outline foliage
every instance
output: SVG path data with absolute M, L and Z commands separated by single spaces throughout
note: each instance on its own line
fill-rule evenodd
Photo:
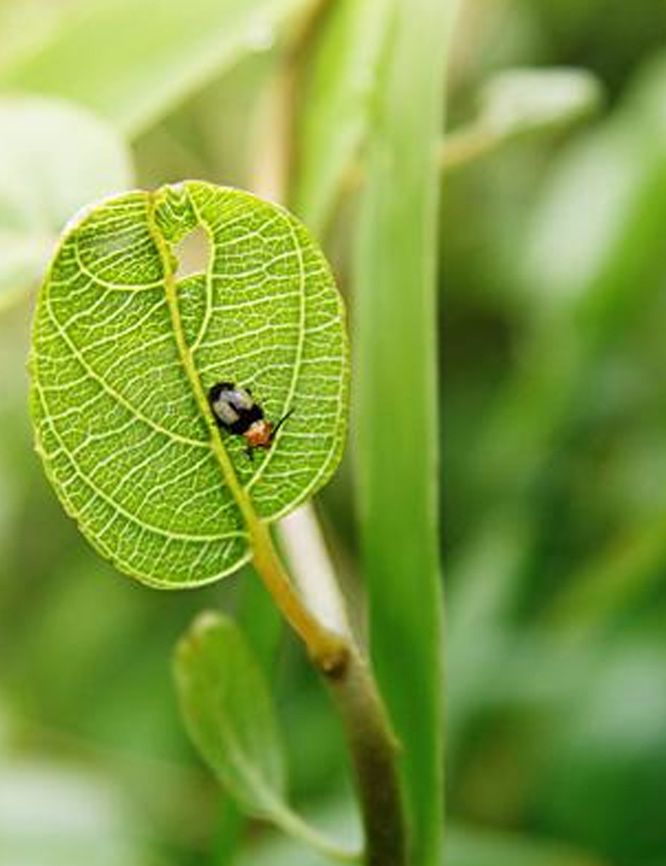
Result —
M 453 5 L 434 1 L 413 9 L 401 5 L 394 22 L 396 34 L 389 47 L 378 99 L 378 125 L 369 142 L 367 189 L 361 211 L 356 278 L 357 341 L 359 348 L 359 374 L 357 380 L 358 467 L 362 561 L 368 578 L 373 659 L 401 741 L 408 743 L 403 762 L 408 802 L 414 827 L 413 858 L 421 866 L 434 866 L 441 858 L 443 799 L 443 634 L 441 576 L 439 563 L 437 467 L 439 446 L 436 386 L 436 251 L 439 174 L 437 148 L 443 123 L 441 86 L 444 78 L 446 52 L 440 49 L 452 25 Z M 437 64 L 413 64 L 419 51 L 439 58 Z M 375 434 L 378 418 L 392 418 L 381 438 Z M 396 405 L 396 383 L 403 383 L 408 399 Z M 386 546 L 385 538 L 401 538 L 398 544 Z
M 281 210 L 241 192 L 190 182 L 149 193 L 132 193 L 106 201 L 86 214 L 63 238 L 39 296 L 32 356 L 32 406 L 39 451 L 66 509 L 92 543 L 121 570 L 155 586 L 199 585 L 236 570 L 251 555 L 245 498 L 259 517 L 269 521 L 287 513 L 326 482 L 340 458 L 346 422 L 347 351 L 342 307 L 326 263 L 302 226 Z M 219 436 L 208 402 L 207 392 L 218 382 L 233 382 L 252 391 L 269 418 L 278 419 L 292 412 L 270 449 L 249 459 L 241 436 Z M 178 280 L 172 247 L 199 226 L 205 229 L 212 249 L 205 270 Z
M 305 77 L 295 95 L 297 138 L 289 202 L 326 248 L 352 312 L 354 370 L 363 396 L 353 406 L 349 457 L 317 501 L 339 570 L 356 612 L 368 571 L 367 520 L 376 518 L 358 487 L 367 453 L 408 428 L 407 440 L 387 450 L 376 488 L 400 478 L 398 493 L 441 488 L 444 518 L 439 535 L 447 592 L 447 866 L 530 863 L 562 866 L 662 866 L 666 844 L 662 808 L 666 758 L 664 684 L 665 424 L 662 387 L 665 190 L 663 22 L 661 4 L 594 0 L 462 4 L 448 59 L 448 141 L 428 143 L 392 113 L 403 98 L 416 113 L 429 97 L 418 85 L 442 59 L 445 32 L 417 37 L 391 17 L 398 6 L 420 11 L 427 5 L 342 1 L 326 9 L 303 58 Z M 257 155 L 276 139 L 262 121 L 261 106 L 306 11 L 307 2 L 116 3 L 99 0 L 6 0 L 0 6 L 0 307 L 0 657 L 0 864 L 123 863 L 312 865 L 326 860 L 253 820 L 244 825 L 187 743 L 169 679 L 171 649 L 200 610 L 211 607 L 236 617 L 281 718 L 292 802 L 338 839 L 355 837 L 341 730 L 298 649 L 280 637 L 274 614 L 248 568 L 235 578 L 185 593 L 155 593 L 133 581 L 118 580 L 63 516 L 31 450 L 25 364 L 35 276 L 67 219 L 82 205 L 131 187 L 150 188 L 184 176 L 253 189 Z M 442 206 L 432 244 L 440 263 L 439 310 L 429 308 L 426 336 L 371 369 L 372 309 L 361 322 L 360 291 L 369 291 L 396 311 L 408 306 L 414 272 L 403 278 L 388 264 L 415 228 L 408 178 L 380 152 L 394 122 L 409 165 L 427 144 L 443 159 Z M 372 644 L 404 655 L 427 641 L 417 606 L 397 601 L 387 580 L 386 617 L 377 617 L 382 574 L 373 576 Z M 496 144 L 455 163 L 452 147 L 484 118 L 496 118 L 507 93 L 488 82 L 528 86 Z M 543 89 L 566 71 L 570 82 L 590 85 L 584 117 L 562 105 L 550 116 Z M 420 525 L 405 495 L 405 513 L 375 544 L 386 559 L 399 561 Z M 420 363 L 436 336 L 441 352 L 424 408 Z M 394 200 L 400 205 L 394 235 L 372 219 Z M 419 681 L 410 668 L 388 687 L 408 694 Z M 404 745 L 412 748 L 424 719 L 415 714 Z M 361 242 L 371 278 L 357 281 Z M 397 76 L 394 50 L 412 44 Z M 439 446 L 442 469 L 433 469 L 432 454 Z

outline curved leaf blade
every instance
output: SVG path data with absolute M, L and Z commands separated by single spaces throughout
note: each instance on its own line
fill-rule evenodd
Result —
M 436 293 L 437 221 L 439 174 L 436 152 L 443 124 L 445 69 L 450 35 L 458 5 L 456 0 L 419 0 L 413 3 L 393 3 L 393 35 L 377 100 L 376 122 L 367 152 L 367 178 L 361 207 L 356 254 L 356 336 L 360 357 L 357 385 L 357 455 L 361 547 L 369 595 L 371 653 L 379 686 L 404 749 L 402 756 L 407 808 L 412 820 L 413 862 L 422 866 L 439 864 L 443 826 L 443 715 L 442 674 L 443 612 L 439 552 L 437 485 L 438 450 Z M 409 412 L 395 412 L 396 382 L 409 382 Z M 377 433 L 377 417 L 392 419 Z M 386 540 L 400 537 L 400 544 L 390 545 Z M 410 635 L 409 641 L 396 639 L 397 634 Z M 414 62 L 419 57 L 431 58 L 433 62 Z
M 311 826 L 292 810 L 287 801 L 285 750 L 267 681 L 249 645 L 233 620 L 217 613 L 205 612 L 197 618 L 189 631 L 180 641 L 176 651 L 174 671 L 181 710 L 191 739 L 220 782 L 248 815 L 272 821 L 286 833 L 331 858 L 345 862 L 360 862 L 360 854 L 354 850 L 342 848 Z
M 174 668 L 181 709 L 189 735 L 222 784 L 234 797 L 245 811 L 257 817 L 270 817 L 283 808 L 286 786 L 286 770 L 284 749 L 267 684 L 241 632 L 231 619 L 216 613 L 207 612 L 199 616 L 177 647 Z
M 485 85 L 482 91 L 479 116 L 477 123 L 486 133 L 500 140 L 572 124 L 587 117 L 599 108 L 603 100 L 603 91 L 599 79 L 593 74 L 584 69 L 559 67 L 554 69 L 542 68 L 511 69 L 495 74 Z
M 151 192 L 136 191 L 105 202 L 82 216 L 64 237 L 39 296 L 33 336 L 31 401 L 38 447 L 55 490 L 88 539 L 122 571 L 154 586 L 171 587 L 199 585 L 225 576 L 251 557 L 246 508 L 269 522 L 287 513 L 325 484 L 341 456 L 346 424 L 348 361 L 343 306 L 324 258 L 301 224 L 283 209 L 243 192 L 192 181 Z M 269 418 L 278 419 L 290 409 L 294 411 L 268 451 L 250 461 L 240 437 L 218 432 L 207 404 L 205 392 L 219 380 L 249 387 Z M 207 271 L 178 281 L 172 247 L 200 225 L 209 234 L 211 253 Z

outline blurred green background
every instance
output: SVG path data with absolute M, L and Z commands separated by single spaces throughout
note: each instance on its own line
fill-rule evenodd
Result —
M 472 160 L 442 170 L 440 330 L 442 538 L 448 600 L 448 790 L 451 866 L 666 866 L 666 130 L 666 2 L 656 0 L 470 0 L 462 4 L 449 62 L 449 130 L 471 129 L 483 87 L 496 72 L 521 67 L 574 67 L 594 74 L 604 95 L 595 109 L 575 123 L 528 125 Z M 106 192 L 194 177 L 253 189 L 259 157 L 273 158 L 262 114 L 276 66 L 302 2 L 256 0 L 157 4 L 92 0 L 0 0 L 0 770 L 0 866 L 227 864 L 229 806 L 189 745 L 179 719 L 170 674 L 171 647 L 199 609 L 213 605 L 235 611 L 256 588 L 250 571 L 203 590 L 171 594 L 148 590 L 116 574 L 87 546 L 56 502 L 32 450 L 25 365 L 33 291 L 24 291 L 72 210 Z M 350 794 L 337 722 L 294 641 L 285 637 L 274 663 L 274 682 L 290 748 L 294 799 L 325 823 L 344 824 Z M 353 468 L 349 459 L 319 504 L 350 591 L 358 579 L 358 544 L 352 515 Z M 350 240 L 355 230 L 357 186 L 347 181 L 328 226 L 310 192 L 309 205 L 345 292 L 349 292 Z M 319 864 L 310 852 L 298 852 L 261 825 L 243 827 L 238 864 Z M 329 63 L 310 67 L 312 92 L 302 96 L 302 141 L 296 155 L 307 169 L 316 140 L 306 119 L 320 111 Z M 382 3 L 373 3 L 354 35 L 362 56 L 379 44 Z M 352 145 L 362 139 L 361 110 L 350 106 Z M 356 90 L 372 105 L 374 64 Z M 35 94 L 60 100 L 57 105 L 34 102 Z

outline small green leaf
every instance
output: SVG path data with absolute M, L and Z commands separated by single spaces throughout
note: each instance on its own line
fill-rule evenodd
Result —
M 199 616 L 188 633 L 178 644 L 175 662 L 175 677 L 182 711 L 190 737 L 221 783 L 248 815 L 274 822 L 283 830 L 330 857 L 348 862 L 357 860 L 357 853 L 340 849 L 303 821 L 289 806 L 286 800 L 286 775 L 284 749 L 267 683 L 245 639 L 233 620 L 216 613 L 208 612 Z
M 70 216 L 88 202 L 131 185 L 133 175 L 129 150 L 119 136 L 108 125 L 86 111 L 61 101 L 32 97 L 28 98 L 8 98 L 0 101 L 0 306 L 38 281 L 61 231 Z
M 598 109 L 602 100 L 602 89 L 599 80 L 587 70 L 572 68 L 520 69 L 504 71 L 493 76 L 485 85 L 481 93 L 478 115 L 467 125 L 446 136 L 442 151 L 442 165 L 446 172 L 473 161 L 522 136 L 558 129 L 580 121 Z
M 266 682 L 241 632 L 231 619 L 214 613 L 204 613 L 197 618 L 190 631 L 179 643 L 176 654 L 175 673 L 182 713 L 191 738 L 222 784 L 247 812 L 258 817 L 270 818 L 283 808 L 286 776 L 283 746 Z
M 510 70 L 499 73 L 489 80 L 482 91 L 479 122 L 488 132 L 499 137 L 506 138 L 542 129 L 571 123 L 588 115 L 598 108 L 602 99 L 602 90 L 598 78 L 586 70 L 571 68 L 551 69 L 522 69 Z
M 269 521 L 285 515 L 327 482 L 340 458 L 346 426 L 348 363 L 343 306 L 324 258 L 301 224 L 281 208 L 236 190 L 191 181 L 150 192 L 137 191 L 107 201 L 81 216 L 63 239 L 39 296 L 33 336 L 31 401 L 38 446 L 48 474 L 62 502 L 89 540 L 121 570 L 149 584 L 164 587 L 194 586 L 220 578 L 251 557 L 248 525 L 258 518 Z M 269 420 L 294 410 L 269 450 L 247 457 L 243 438 L 218 431 L 208 405 L 206 391 L 221 380 L 249 387 Z M 173 246 L 200 225 L 209 237 L 211 252 L 206 272 L 178 279 Z

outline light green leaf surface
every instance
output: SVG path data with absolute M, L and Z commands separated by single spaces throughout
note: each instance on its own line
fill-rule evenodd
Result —
M 543 69 L 534 68 L 509 70 L 497 74 L 488 81 L 482 90 L 478 123 L 495 136 L 505 138 L 570 123 L 586 116 L 599 107 L 602 97 L 601 85 L 597 77 L 586 70 L 571 68 Z
M 283 745 L 266 681 L 241 632 L 231 619 L 214 613 L 204 613 L 197 618 L 190 631 L 178 644 L 175 662 L 175 672 L 181 708 L 189 734 L 201 754 L 224 786 L 251 815 L 268 818 L 283 808 L 286 783 L 286 771 Z
M 81 6 L 90 0 L 34 0 L 3 0 L 0 4 L 0 73 L 18 63 L 28 55 L 39 51 L 61 25 L 63 20 L 76 5 Z
M 602 89 L 600 81 L 587 70 L 572 68 L 542 69 L 528 68 L 503 71 L 493 76 L 482 88 L 477 116 L 469 123 L 446 137 L 442 152 L 442 163 L 444 170 L 449 171 L 481 157 L 522 136 L 558 129 L 578 122 L 598 109 L 602 101 Z
M 395 3 L 394 37 L 377 106 L 377 128 L 368 150 L 368 177 L 358 242 L 356 321 L 358 365 L 356 408 L 360 511 L 364 562 L 370 593 L 372 654 L 381 688 L 404 749 L 402 757 L 413 830 L 413 862 L 423 866 L 439 865 L 442 846 L 443 802 L 442 607 L 437 498 L 438 461 L 436 265 L 439 174 L 436 153 L 443 126 L 444 82 L 448 35 L 456 5 L 452 0 L 419 0 L 413 3 Z
M 40 294 L 34 328 L 31 401 L 39 451 L 62 503 L 91 542 L 121 570 L 156 587 L 201 585 L 231 572 L 250 557 L 247 512 L 269 521 L 288 513 L 325 483 L 339 461 L 345 433 L 348 366 L 343 307 L 327 264 L 301 224 L 282 209 L 243 192 L 195 181 L 150 192 L 136 191 L 105 202 L 81 216 L 64 237 Z M 294 410 L 269 450 L 248 459 L 242 438 L 218 431 L 208 407 L 206 391 L 219 380 L 249 387 L 270 420 Z M 177 280 L 172 246 L 199 226 L 205 229 L 212 249 L 207 271 Z
M 295 169 L 293 206 L 295 210 L 319 237 L 323 234 L 345 175 L 363 140 L 371 120 L 373 101 L 376 95 L 380 58 L 386 42 L 392 6 L 384 0 L 343 0 L 334 5 L 316 48 L 312 72 L 304 97 L 304 107 L 299 134 L 299 157 Z
M 175 663 L 175 672 L 181 708 L 191 738 L 222 784 L 247 814 L 274 822 L 283 830 L 330 856 L 350 862 L 356 859 L 354 854 L 339 850 L 292 811 L 286 801 L 286 774 L 284 748 L 267 683 L 259 665 L 239 629 L 230 618 L 211 612 L 201 615 L 178 645 Z
M 242 592 L 239 604 L 234 613 L 234 618 L 251 649 L 252 654 L 264 677 L 270 680 L 274 672 L 277 653 L 282 632 L 283 621 L 272 599 L 259 580 L 245 580 L 242 586 Z M 236 863 L 236 856 L 243 834 L 245 819 L 237 802 L 229 794 L 222 803 L 216 829 L 213 858 L 217 866 L 231 866 Z
M 595 320 L 616 308 L 622 312 L 630 304 L 644 301 L 644 291 L 653 285 L 653 259 L 646 253 L 660 247 L 662 239 L 666 136 L 666 115 L 663 96 L 666 85 L 666 55 L 660 53 L 642 68 L 620 104 L 605 123 L 567 148 L 555 164 L 537 199 L 527 239 L 523 277 L 538 314 L 548 316 L 562 311 L 574 318 L 585 312 L 588 326 L 597 327 Z M 619 320 L 609 315 L 608 320 L 612 325 Z M 622 314 L 618 323 L 625 325 Z
M 292 13 L 307 5 L 306 0 L 192 0 L 185 3 L 178 0 L 90 0 L 75 5 L 33 50 L 25 52 L 0 71 L 0 87 L 58 95 L 84 104 L 111 120 L 133 136 L 148 127 L 213 77 L 220 74 L 249 52 L 268 49 L 275 43 L 278 29 Z
M 89 202 L 131 185 L 133 175 L 129 150 L 120 137 L 105 123 L 82 109 L 58 100 L 19 97 L 0 100 L 0 308 L 39 280 L 60 232 L 71 215 Z

